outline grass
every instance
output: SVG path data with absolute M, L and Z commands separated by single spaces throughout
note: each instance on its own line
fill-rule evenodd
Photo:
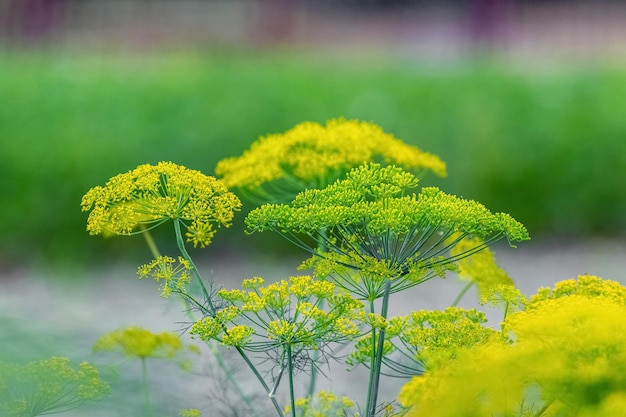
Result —
M 371 120 L 403 140 L 440 156 L 450 166 L 447 180 L 426 179 L 452 193 L 479 200 L 495 211 L 505 210 L 527 225 L 533 237 L 542 234 L 573 236 L 619 234 L 626 225 L 626 195 L 621 191 L 626 180 L 626 117 L 626 72 L 607 66 L 556 69 L 523 73 L 494 61 L 469 62 L 446 68 L 434 68 L 400 59 L 378 63 L 373 59 L 344 60 L 288 54 L 244 55 L 213 52 L 202 54 L 166 54 L 158 56 L 10 53 L 0 55 L 0 192 L 2 203 L 0 230 L 0 263 L 12 263 L 25 252 L 44 262 L 56 259 L 89 260 L 89 253 L 117 254 L 144 247 L 139 239 L 109 242 L 87 236 L 84 230 L 86 215 L 80 212 L 80 198 L 89 188 L 141 164 L 169 160 L 211 174 L 218 160 L 241 152 L 262 134 L 284 131 L 305 120 L 322 121 L 339 116 Z M 216 243 L 241 244 L 241 225 L 218 235 Z

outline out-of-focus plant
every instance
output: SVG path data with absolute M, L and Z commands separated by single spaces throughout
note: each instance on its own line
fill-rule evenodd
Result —
M 7 417 L 33 417 L 65 412 L 76 408 L 87 402 L 98 401 L 107 395 L 110 390 L 109 385 L 100 379 L 99 372 L 95 367 L 85 362 L 80 363 L 77 368 L 71 366 L 69 358 L 60 357 L 51 357 L 51 358 L 22 364 L 10 363 L 0 363 L 0 415 Z
M 505 319 L 504 326 L 507 338 L 492 338 L 456 351 L 455 356 L 407 383 L 398 398 L 408 409 L 407 416 L 451 417 L 488 416 L 532 417 L 549 416 L 592 416 L 603 417 L 621 415 L 626 404 L 626 325 L 623 318 L 626 313 L 626 288 L 618 283 L 593 276 L 581 276 L 577 279 L 558 282 L 553 289 L 541 289 L 531 298 L 524 310 L 514 312 Z M 469 330 L 470 335 L 477 333 Z
M 446 166 L 438 157 L 411 146 L 385 132 L 377 124 L 356 120 L 334 119 L 327 122 L 325 126 L 314 122 L 304 122 L 281 134 L 274 134 L 262 137 L 251 145 L 241 156 L 226 158 L 219 162 L 215 170 L 217 175 L 221 177 L 227 186 L 234 188 L 253 201 L 263 203 L 287 202 L 294 198 L 296 194 L 306 189 L 321 189 L 341 178 L 350 170 L 368 162 L 375 162 L 400 166 L 420 176 L 430 171 L 440 176 L 446 176 Z
M 144 328 L 132 326 L 126 328 L 113 331 L 102 336 L 93 346 L 94 352 L 114 352 L 121 353 L 126 357 L 139 359 L 141 363 L 141 377 L 145 408 L 148 415 L 153 415 L 149 392 L 148 380 L 147 359 L 158 359 L 179 360 L 179 365 L 184 368 L 189 366 L 188 359 L 182 356 L 186 352 L 192 352 L 199 353 L 198 348 L 192 345 L 185 346 L 178 335 L 170 332 L 154 333 Z

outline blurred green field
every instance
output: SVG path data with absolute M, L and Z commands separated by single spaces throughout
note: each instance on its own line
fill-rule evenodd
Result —
M 86 213 L 80 213 L 80 197 L 91 187 L 140 164 L 169 160 L 211 174 L 218 160 L 238 154 L 260 135 L 283 131 L 305 120 L 322 122 L 339 116 L 373 121 L 400 139 L 440 156 L 448 165 L 450 176 L 442 181 L 430 176 L 424 181 L 464 197 L 477 199 L 495 211 L 507 211 L 528 227 L 532 237 L 623 236 L 626 227 L 626 71 L 607 66 L 564 67 L 523 71 L 491 60 L 436 67 L 400 58 L 381 61 L 366 57 L 345 59 L 289 53 L 225 54 L 102 55 L 49 53 L 0 53 L 0 196 L 0 264 L 17 264 L 25 261 L 93 260 L 95 254 L 119 254 L 143 245 L 141 238 L 109 241 L 88 236 L 85 230 Z M 261 241 L 241 235 L 241 225 L 217 235 L 216 244 L 242 245 Z

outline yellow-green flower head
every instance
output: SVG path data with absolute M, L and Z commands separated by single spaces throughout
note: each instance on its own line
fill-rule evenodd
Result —
M 225 159 L 219 162 L 215 171 L 228 186 L 254 191 L 266 201 L 277 201 L 286 192 L 292 196 L 306 188 L 318 188 L 329 184 L 349 170 L 364 163 L 372 161 L 398 165 L 416 173 L 431 171 L 441 176 L 446 176 L 446 166 L 438 157 L 406 144 L 383 131 L 380 127 L 372 123 L 355 120 L 335 119 L 327 122 L 325 126 L 311 122 L 301 123 L 285 133 L 269 135 L 261 138 L 240 156 Z
M 160 162 L 156 166 L 147 164 L 139 166 L 135 169 L 112 178 L 103 186 L 97 186 L 89 190 L 83 197 L 81 204 L 83 211 L 91 211 L 88 219 L 87 230 L 94 235 L 130 235 L 159 225 L 169 220 L 180 220 L 187 228 L 186 238 L 196 246 L 206 247 L 210 243 L 215 232 L 213 224 L 230 227 L 235 211 L 240 209 L 241 201 L 227 189 L 223 182 L 215 178 L 170 162 Z
M 494 253 L 487 247 L 471 256 L 462 258 L 458 261 L 459 273 L 460 278 L 473 282 L 476 286 L 481 297 L 491 293 L 492 288 L 498 285 L 513 285 L 513 281 L 505 271 L 497 265 Z M 464 253 L 468 253 L 478 247 L 484 246 L 484 242 L 474 236 L 467 236 L 458 242 L 450 251 L 452 255 L 457 256 Z M 453 236 L 449 239 L 455 239 L 457 236 Z
M 423 188 L 418 195 L 411 193 L 418 183 L 417 177 L 399 167 L 369 163 L 352 170 L 342 179 L 322 189 L 305 190 L 297 195 L 291 204 L 266 204 L 250 212 L 245 221 L 249 232 L 272 230 L 281 234 L 302 247 L 323 258 L 339 257 L 331 260 L 337 265 L 347 266 L 360 271 L 368 271 L 367 275 L 392 279 L 412 273 L 416 281 L 425 279 L 423 272 L 428 269 L 439 275 L 444 272 L 441 268 L 481 249 L 501 238 L 506 238 L 510 241 L 521 241 L 529 238 L 525 227 L 505 213 L 492 213 L 480 203 L 447 194 L 436 188 Z M 475 246 L 450 254 L 450 250 L 468 236 L 475 236 Z M 302 234 L 311 236 L 314 242 L 324 242 L 328 253 L 317 253 L 308 240 L 300 238 Z
M 536 295 L 532 296 L 529 303 L 528 308 L 531 309 L 536 307 L 546 300 L 554 299 L 574 295 L 579 295 L 589 297 L 603 296 L 611 299 L 626 306 L 626 287 L 615 281 L 609 280 L 605 280 L 599 277 L 591 275 L 581 275 L 576 280 L 572 279 L 561 281 L 555 284 L 554 289 L 544 287 L 539 289 Z
M 354 415 L 358 416 L 358 414 L 353 414 L 351 409 L 355 407 L 355 403 L 348 397 L 339 397 L 330 391 L 322 390 L 314 397 L 299 398 L 295 400 L 295 406 L 297 411 L 297 415 L 301 417 L 344 417 L 350 415 Z M 292 414 L 291 406 L 287 406 L 284 410 L 285 414 Z
M 444 311 L 432 310 L 424 310 L 413 312 L 404 318 L 403 327 L 398 336 L 402 342 L 418 359 L 426 361 L 428 366 L 432 366 L 436 363 L 444 363 L 457 355 L 458 351 L 489 342 L 500 337 L 500 332 L 483 325 L 487 322 L 485 314 L 474 309 L 466 309 L 450 307 Z
M 606 295 L 572 294 L 561 297 L 544 299 L 528 310 L 507 315 L 504 326 L 511 334 L 513 342 L 507 344 L 495 339 L 489 343 L 476 345 L 460 354 L 445 366 L 431 370 L 422 377 L 413 379 L 402 391 L 399 400 L 403 405 L 411 407 L 406 416 L 450 417 L 491 416 L 586 416 L 605 417 L 623 414 L 623 408 L 616 414 L 606 414 L 624 404 L 626 381 L 626 305 Z
M 191 263 L 180 255 L 177 260 L 168 256 L 161 256 L 147 264 L 142 265 L 138 270 L 139 279 L 150 277 L 161 283 L 161 296 L 165 298 L 169 297 L 172 292 L 183 292 L 191 279 L 190 271 L 192 270 Z
M 101 380 L 97 369 L 86 362 L 79 364 L 78 368 L 72 367 L 68 358 L 58 357 L 28 363 L 23 365 L 12 363 L 0 363 L 0 414 L 4 417 L 26 417 L 65 412 L 79 406 L 85 402 L 100 400 L 110 392 L 110 388 L 108 384 Z
M 179 415 L 181 417 L 200 417 L 202 414 L 199 410 L 195 409 L 182 409 L 184 410 L 180 410 Z
M 104 335 L 97 341 L 93 348 L 94 352 L 103 351 L 107 351 L 120 352 L 127 356 L 134 357 L 142 359 L 147 358 L 160 358 L 171 359 L 183 349 L 183 345 L 178 335 L 170 332 L 154 333 L 144 328 L 133 326 L 111 332 Z
M 303 352 L 309 350 L 318 350 L 330 343 L 343 342 L 354 339 L 361 334 L 357 321 L 363 314 L 363 304 L 343 291 L 338 291 L 333 283 L 317 279 L 310 276 L 294 276 L 287 280 L 283 280 L 265 285 L 263 279 L 259 277 L 244 280 L 244 289 L 220 290 L 217 295 L 230 305 L 216 312 L 215 317 L 204 317 L 192 325 L 190 334 L 203 340 L 215 340 L 227 346 L 234 346 L 244 350 L 267 354 L 270 360 L 282 362 L 288 349 L 303 358 L 295 365 L 298 370 L 307 369 L 313 364 Z

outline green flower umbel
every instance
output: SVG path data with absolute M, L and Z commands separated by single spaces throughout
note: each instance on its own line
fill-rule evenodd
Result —
M 215 171 L 229 187 L 234 187 L 249 197 L 264 202 L 289 201 L 299 192 L 308 188 L 322 188 L 338 179 L 351 169 L 367 162 L 375 162 L 398 165 L 416 174 L 420 174 L 431 171 L 440 176 L 446 176 L 446 166 L 438 157 L 407 144 L 385 132 L 377 124 L 355 120 L 335 119 L 327 122 L 325 126 L 312 122 L 304 122 L 281 134 L 274 134 L 263 137 L 258 140 L 240 156 L 225 159 L 219 162 Z
M 443 273 L 455 262 L 484 248 L 498 239 L 506 238 L 510 241 L 528 240 L 526 228 L 506 213 L 493 214 L 480 203 L 446 194 L 436 188 L 423 188 L 418 195 L 410 191 L 417 187 L 418 179 L 412 174 L 396 166 L 386 166 L 372 163 L 351 170 L 346 177 L 321 190 L 307 190 L 297 195 L 291 204 L 267 204 L 252 211 L 245 219 L 249 232 L 272 230 L 281 234 L 296 244 L 315 254 L 305 266 L 315 267 L 319 276 L 334 276 L 337 283 L 365 299 L 371 300 L 381 296 L 383 281 L 392 280 L 391 292 L 396 292 Z M 479 239 L 477 244 L 455 253 L 449 252 L 467 236 L 473 236 Z M 307 235 L 315 242 L 323 242 L 328 252 L 316 251 Z M 350 271 L 357 271 L 358 277 L 353 277 Z
M 83 197 L 81 204 L 83 211 L 91 211 L 88 220 L 87 229 L 91 234 L 132 235 L 157 226 L 169 220 L 178 220 L 185 226 L 187 240 L 197 246 L 205 247 L 210 243 L 215 232 L 214 224 L 230 227 L 235 211 L 239 210 L 241 203 L 237 197 L 227 189 L 223 182 L 215 178 L 170 162 L 160 162 L 155 166 L 146 164 L 126 173 L 113 177 L 103 186 L 97 186 L 89 190 Z
M 65 412 L 80 406 L 86 402 L 99 400 L 108 395 L 110 388 L 108 384 L 101 380 L 97 369 L 86 362 L 81 363 L 77 368 L 71 366 L 68 358 L 58 357 L 53 357 L 48 359 L 28 363 L 23 365 L 0 363 L 0 415 L 4 417 L 32 417 Z

